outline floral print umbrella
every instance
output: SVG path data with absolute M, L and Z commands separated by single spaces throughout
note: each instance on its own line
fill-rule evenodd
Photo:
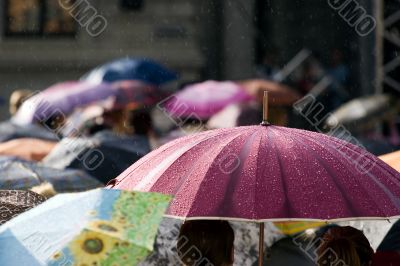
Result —
M 150 254 L 153 248 L 154 241 L 159 224 L 171 198 L 170 196 L 154 193 L 124 192 L 117 190 L 96 189 L 89 192 L 58 195 L 37 207 L 12 220 L 0 228 L 0 265 L 103 265 L 136 265 Z
M 40 204 L 47 199 L 43 196 L 38 194 L 31 191 L 11 190 L 0 190 L 0 225 L 4 224 L 4 223 L 22 213 Z

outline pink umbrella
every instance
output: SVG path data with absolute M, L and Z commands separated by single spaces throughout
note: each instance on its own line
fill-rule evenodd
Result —
M 308 221 L 329 221 L 360 218 L 389 218 L 400 217 L 400 174 L 373 155 L 356 146 L 332 137 L 307 131 L 274 126 L 264 122 L 262 125 L 210 131 L 182 138 L 169 143 L 154 151 L 135 163 L 112 182 L 111 187 L 121 189 L 159 192 L 175 196 L 167 212 L 169 216 L 188 220 L 193 219 L 222 219 L 260 222 L 297 220 Z
M 170 97 L 166 102 L 164 107 L 167 112 L 174 117 L 184 117 L 182 118 L 190 117 L 202 119 L 207 119 L 221 110 L 229 104 L 237 103 L 247 101 L 253 99 L 244 89 L 242 86 L 234 82 L 226 81 L 227 82 L 209 81 L 188 86 L 181 91 Z
M 144 191 L 151 191 L 176 195 L 167 213 L 174 217 L 182 217 L 186 219 L 203 217 L 236 219 L 253 221 L 284 220 L 332 220 L 350 218 L 388 218 L 400 215 L 400 174 L 380 160 L 360 148 L 329 136 L 301 130 L 272 126 L 242 127 L 210 131 L 179 139 L 165 145 L 141 159 L 119 176 L 115 181 L 114 188 Z

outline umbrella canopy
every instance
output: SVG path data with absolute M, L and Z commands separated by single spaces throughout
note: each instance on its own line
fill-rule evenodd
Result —
M 339 124 L 343 125 L 350 130 L 358 130 L 368 125 L 374 120 L 381 120 L 387 117 L 388 113 L 393 109 L 390 104 L 391 98 L 389 95 L 374 95 L 355 99 L 341 106 L 336 110 L 326 119 L 325 124 L 326 128 L 335 128 Z
M 394 224 L 385 237 L 380 245 L 379 244 L 378 250 L 383 252 L 388 251 L 400 251 L 400 220 Z
M 139 80 L 156 85 L 160 85 L 177 79 L 177 74 L 154 61 L 149 59 L 131 58 L 123 58 L 107 63 L 96 68 L 84 76 L 81 80 L 84 80 L 96 83 L 107 82 L 111 82 L 123 80 Z
M 26 138 L 33 138 L 45 140 L 57 141 L 58 139 L 57 135 L 41 126 L 32 124 L 26 125 L 18 125 L 10 121 L 4 121 L 0 123 L 0 142 L 8 141 L 13 139 Z
M 400 151 L 399 151 L 388 154 L 384 155 L 383 155 L 379 157 L 381 160 L 385 162 L 399 172 L 400 172 Z
M 36 161 L 40 161 L 50 153 L 52 149 L 56 146 L 57 142 L 37 139 L 19 138 L 21 139 L 16 139 L 5 142 L 0 144 L 0 156 L 14 156 L 22 159 Z
M 107 109 L 118 109 L 125 108 L 134 109 L 146 107 L 156 104 L 159 101 L 165 96 L 166 96 L 166 92 L 158 90 L 155 86 L 143 83 L 143 82 L 131 80 L 126 80 L 124 81 L 119 81 L 112 84 L 113 89 L 117 91 L 117 92 L 112 99 L 112 105 Z
M 46 182 L 52 184 L 57 192 L 75 192 L 101 187 L 103 183 L 101 183 L 91 176 L 80 170 L 69 169 L 61 170 L 48 167 L 32 162 L 21 160 L 16 158 L 4 157 L 0 157 L 0 189 L 14 189 L 23 190 L 38 186 Z
M 118 175 L 128 167 L 150 151 L 150 145 L 147 138 L 142 136 L 120 136 L 108 131 L 101 131 L 92 137 L 86 138 L 64 138 L 43 161 L 44 166 L 53 167 L 59 169 L 73 168 L 82 170 L 95 177 L 100 181 L 106 183 L 111 179 Z
M 98 189 L 78 194 L 66 194 L 55 196 L 41 205 L 8 222 L 0 228 L 0 264 L 5 266 L 10 265 L 62 265 L 66 264 L 73 265 L 136 265 L 151 252 L 159 223 L 171 197 L 154 193 L 124 192 L 116 190 Z
M 141 106 L 153 104 L 157 102 L 157 98 L 154 86 L 147 85 L 138 81 L 128 81 L 118 82 L 114 84 L 106 83 L 95 84 L 88 82 L 78 82 L 72 81 L 57 84 L 30 98 L 23 104 L 13 119 L 14 123 L 24 125 L 36 122 L 43 122 L 55 116 L 66 116 L 73 112 L 76 108 L 86 106 L 95 103 L 101 103 L 106 108 L 110 109 Z
M 87 105 L 94 102 L 103 100 L 114 95 L 115 92 L 112 88 L 111 84 L 105 83 L 97 84 L 93 84 L 89 82 L 84 82 L 70 81 L 68 82 L 58 83 L 39 93 L 31 97 L 24 102 L 13 118 L 13 122 L 21 125 L 30 124 L 36 122 L 43 122 L 52 117 L 61 115 L 65 116 L 72 112 L 77 107 Z
M 15 217 L 20 214 L 40 204 L 46 200 L 45 197 L 31 191 L 7 190 L 0 190 L 0 225 L 1 225 Z
M 210 131 L 179 139 L 167 144 L 138 161 L 112 182 L 109 186 L 120 189 L 157 192 L 176 195 L 167 212 L 168 216 L 186 219 L 219 219 L 253 221 L 306 220 L 335 220 L 361 218 L 383 218 L 400 216 L 400 174 L 369 153 L 353 145 L 335 138 L 312 132 L 269 125 L 260 125 Z
M 254 98 L 244 90 L 244 88 L 237 83 L 228 81 L 224 82 L 212 81 L 207 81 L 188 86 L 179 92 L 167 99 L 164 106 L 166 112 L 167 112 L 174 117 L 184 117 L 182 118 L 190 117 L 203 119 L 207 119 L 221 110 L 230 104 L 244 102 Z

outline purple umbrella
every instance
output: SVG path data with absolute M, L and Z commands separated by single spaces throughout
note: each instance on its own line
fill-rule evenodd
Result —
M 80 82 L 72 81 L 57 84 L 30 98 L 23 104 L 18 112 L 12 120 L 18 124 L 30 124 L 36 122 L 43 122 L 50 118 L 62 115 L 65 116 L 73 112 L 75 108 L 89 105 L 95 103 L 101 103 L 107 108 L 121 108 L 132 105 L 136 106 L 140 104 L 150 104 L 155 102 L 155 87 L 143 83 L 138 81 L 125 81 L 114 83 L 108 83 L 94 84 L 86 81 Z
M 71 81 L 69 82 L 59 83 L 37 94 L 26 100 L 13 118 L 13 122 L 24 125 L 27 124 L 31 124 L 35 122 L 43 122 L 52 117 L 62 115 L 67 115 L 73 111 L 75 107 L 83 106 L 98 101 L 104 100 L 116 94 L 111 85 L 112 84 L 104 83 L 96 85 L 86 82 L 81 82 Z
M 265 119 L 262 125 L 210 131 L 175 140 L 152 152 L 134 164 L 110 184 L 110 188 L 157 192 L 175 195 L 167 212 L 169 216 L 188 220 L 193 219 L 216 219 L 252 221 L 261 223 L 260 243 L 263 243 L 263 222 L 268 221 L 306 220 L 313 221 L 329 221 L 347 219 L 382 219 L 400 217 L 400 174 L 379 159 L 359 147 L 332 137 L 312 132 L 269 125 Z M 264 118 L 268 115 L 265 108 Z
M 180 117 L 184 118 L 188 117 L 204 119 L 208 119 L 213 115 L 220 111 L 225 107 L 230 104 L 248 101 L 253 99 L 240 85 L 234 82 L 226 81 L 227 82 L 209 81 L 188 86 L 179 92 L 167 99 L 164 107 L 167 112 L 174 117 Z

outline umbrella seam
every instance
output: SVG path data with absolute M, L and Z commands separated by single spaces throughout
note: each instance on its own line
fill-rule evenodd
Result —
M 330 176 L 333 183 L 337 189 L 342 195 L 343 198 L 347 204 L 350 208 L 351 212 L 357 214 L 358 216 L 358 210 L 354 209 L 352 204 L 346 193 L 342 190 L 337 181 L 334 175 L 330 166 L 328 166 L 320 156 L 320 155 L 311 149 L 302 141 L 296 138 L 293 138 L 293 140 L 299 143 L 305 148 L 312 154 L 315 156 L 312 156 L 316 159 L 329 175 Z M 329 142 L 328 142 L 324 144 L 329 144 Z
M 235 136 L 235 137 L 230 140 L 216 155 L 214 159 L 219 156 L 226 146 L 237 139 L 242 136 L 242 133 L 238 132 L 241 134 Z M 201 186 L 205 181 L 205 178 L 204 178 L 203 179 L 200 183 L 197 190 L 198 192 Z M 210 170 L 210 167 L 209 167 L 204 175 L 204 177 L 208 174 Z M 192 209 L 192 206 L 188 211 L 188 213 L 190 213 Z M 193 202 L 196 200 L 197 196 L 195 196 L 195 199 L 194 197 Z M 195 166 L 195 164 L 192 165 Z M 203 156 L 205 156 L 204 154 Z M 197 195 L 197 193 L 195 194 Z M 214 163 L 214 160 L 213 161 Z M 182 182 L 183 184 L 183 181 Z
M 185 137 L 174 140 L 167 144 L 166 144 L 158 149 L 155 150 L 145 156 L 140 160 L 133 164 L 131 167 L 135 166 L 135 164 L 139 164 L 131 170 L 130 170 L 128 174 L 124 175 L 124 176 L 121 180 L 117 180 L 117 182 L 114 187 L 121 183 L 123 180 L 130 176 L 135 171 L 140 167 L 145 164 L 152 160 L 154 156 L 153 157 L 152 153 L 157 152 L 153 155 L 159 155 L 167 151 L 168 150 L 175 148 L 175 146 L 176 142 L 180 142 L 184 139 L 189 142 L 192 138 L 196 138 L 200 136 L 198 135 L 191 135 L 189 136 L 185 136 Z M 206 141 L 211 138 L 220 136 L 228 131 L 228 129 L 223 129 L 214 135 L 209 137 L 208 138 L 197 141 L 196 145 L 197 145 L 202 142 Z M 207 131 L 199 134 L 201 134 L 207 135 L 211 132 Z M 163 148 L 165 145 L 169 145 L 167 147 Z
M 288 217 L 290 217 L 292 212 L 290 206 L 289 208 L 289 203 L 290 201 L 287 192 L 287 186 L 285 180 L 285 178 L 283 178 L 284 174 L 284 170 L 283 172 L 284 167 L 282 166 L 281 157 L 279 152 L 276 146 L 276 143 L 273 142 L 270 133 L 271 135 L 271 131 L 269 130 L 267 130 L 267 137 L 270 143 L 272 144 L 273 150 L 277 157 L 280 171 L 281 175 L 280 176 L 282 189 L 284 193 L 283 193 L 285 196 L 285 200 L 286 198 L 284 205 L 287 207 L 285 208 L 287 215 L 288 213 Z M 267 127 L 270 128 L 272 127 Z
M 391 200 L 394 205 L 400 210 L 400 202 L 399 204 L 400 199 L 396 196 L 391 193 L 387 188 L 386 185 L 382 184 L 376 177 L 369 172 L 365 173 L 382 189 Z M 380 170 L 384 170 L 387 168 L 380 166 L 378 163 L 377 165 L 382 169 Z M 319 145 L 317 142 L 315 142 L 311 137 L 309 140 Z M 390 175 L 391 177 L 391 173 L 389 171 L 385 171 Z M 331 145 L 329 145 L 330 148 L 335 148 Z M 377 205 L 379 209 L 382 209 L 378 206 L 380 205 Z M 304 136 L 303 134 L 300 135 Z M 349 171 L 351 172 L 350 168 Z M 332 154 L 331 151 L 330 154 Z M 342 165 L 344 165 L 343 162 Z M 398 182 L 393 182 L 396 183 Z

